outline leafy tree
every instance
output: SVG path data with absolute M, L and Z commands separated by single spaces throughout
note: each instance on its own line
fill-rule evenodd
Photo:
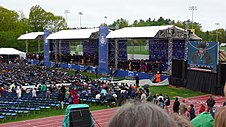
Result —
M 14 30 L 16 27 L 18 21 L 19 21 L 18 19 L 19 15 L 14 11 L 9 10 L 0 6 L 0 18 L 1 16 L 0 23 L 0 31 L 7 31 Z
M 36 6 L 31 7 L 29 16 L 30 26 L 33 32 L 34 31 L 44 31 L 46 29 L 50 29 L 50 31 L 57 31 L 61 29 L 65 29 L 66 28 L 66 24 L 65 19 L 61 16 L 54 16 L 51 12 L 47 12 L 42 8 L 38 5 L 34 5 Z
M 121 19 L 117 19 L 119 20 L 113 22 L 113 23 L 108 26 L 113 27 L 115 28 L 118 27 L 119 29 L 129 26 L 129 22 L 126 20 L 122 18 Z

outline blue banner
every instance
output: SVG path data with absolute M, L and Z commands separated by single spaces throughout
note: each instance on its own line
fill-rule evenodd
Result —
M 107 41 L 106 37 L 108 33 L 108 27 L 106 26 L 101 26 L 99 29 L 99 49 L 98 47 L 99 54 L 98 52 L 99 60 L 98 69 L 105 70 L 107 71 L 108 69 L 108 39 Z
M 217 70 L 218 58 L 219 44 L 216 42 L 205 42 L 207 43 L 201 42 L 189 42 L 188 49 L 188 69 L 203 71 L 207 71 L 216 73 Z
M 49 54 L 50 48 L 50 44 L 48 39 L 47 38 L 49 35 L 49 30 L 45 30 L 44 33 L 44 64 L 49 62 L 50 56 L 50 52 Z

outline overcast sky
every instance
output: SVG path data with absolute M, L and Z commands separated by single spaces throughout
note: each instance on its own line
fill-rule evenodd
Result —
M 0 0 L 0 5 L 10 10 L 20 11 L 24 12 L 25 16 L 28 17 L 29 13 L 31 7 L 35 5 L 40 5 L 45 11 L 51 12 L 55 15 L 60 15 L 65 17 L 64 10 L 70 10 L 70 13 L 68 15 L 68 23 L 69 27 L 79 27 L 80 22 L 79 17 L 79 12 L 83 13 L 81 20 L 82 27 L 96 27 L 105 22 L 105 16 L 107 16 L 106 24 L 109 24 L 118 19 L 123 18 L 128 20 L 130 24 L 135 20 L 153 18 L 157 19 L 161 16 L 164 18 L 169 18 L 178 21 L 184 21 L 192 18 L 192 13 L 189 9 L 190 6 L 195 6 L 198 8 L 194 12 L 194 21 L 202 24 L 202 28 L 204 31 L 208 30 L 212 30 L 218 28 L 222 28 L 226 29 L 226 0 Z M 220 23 L 220 25 L 215 25 L 216 23 Z

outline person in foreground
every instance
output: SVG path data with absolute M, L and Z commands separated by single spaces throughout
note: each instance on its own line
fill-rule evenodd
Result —
M 214 127 L 226 127 L 226 108 L 224 107 L 220 107 L 222 108 L 219 108 L 216 115 L 214 119 Z
M 176 127 L 178 126 L 174 119 L 171 118 L 164 110 L 157 106 L 153 104 L 149 103 L 141 103 L 136 102 L 132 103 L 128 103 L 122 106 L 118 111 L 113 117 L 110 121 L 108 127 Z

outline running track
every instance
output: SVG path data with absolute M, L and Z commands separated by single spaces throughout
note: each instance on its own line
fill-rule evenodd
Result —
M 62 125 L 62 121 L 64 117 L 65 116 L 53 116 L 55 117 L 39 118 L 41 119 L 28 120 L 19 122 L 15 122 L 3 124 L 0 124 L 1 127 L 61 127 Z M 97 122 L 96 124 L 95 122 L 96 127 L 98 127 L 97 123 L 102 127 L 106 127 L 110 119 L 113 115 L 116 112 L 117 108 L 113 108 L 111 109 L 107 109 L 103 110 L 93 111 L 91 112 L 94 118 Z M 202 103 L 206 104 L 206 101 L 209 95 L 206 95 L 202 96 L 194 97 L 186 99 L 185 99 L 187 106 L 191 104 L 191 103 L 194 104 L 196 115 L 198 112 L 200 107 L 200 103 Z M 224 97 L 220 96 L 213 96 L 216 102 L 215 106 L 218 107 L 222 106 L 223 102 L 225 101 Z M 172 110 L 173 101 L 172 99 L 170 110 Z M 181 100 L 180 101 L 181 103 Z

